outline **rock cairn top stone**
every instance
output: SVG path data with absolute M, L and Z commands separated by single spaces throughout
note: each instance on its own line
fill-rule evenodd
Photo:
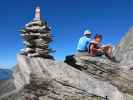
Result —
M 25 26 L 21 31 L 21 37 L 23 38 L 24 42 L 23 42 L 25 46 L 25 48 L 21 50 L 21 53 L 28 56 L 33 57 L 39 57 L 50 58 L 54 58 L 49 54 L 53 51 L 50 49 L 49 48 L 49 44 L 52 40 L 51 34 L 50 33 L 50 29 L 45 21 L 41 20 L 40 15 L 40 9 L 38 6 L 35 11 L 35 16 L 33 20 L 25 25 Z

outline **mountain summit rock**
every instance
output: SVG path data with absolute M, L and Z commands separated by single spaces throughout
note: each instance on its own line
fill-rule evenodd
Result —
M 127 68 L 127 70 L 130 69 L 128 70 L 133 69 L 133 27 L 131 28 L 130 29 L 123 38 L 117 46 L 115 50 L 115 53 L 114 54 L 117 60 L 120 61 L 121 65 L 125 66 L 123 65 L 127 66 L 124 68 Z
M 70 62 L 74 65 L 72 65 L 62 62 L 57 62 L 51 59 L 48 59 L 40 57 L 29 57 L 25 55 L 18 54 L 17 56 L 18 64 L 17 63 L 15 70 L 14 68 L 13 78 L 11 82 L 10 83 L 15 88 L 10 91 L 5 90 L 7 91 L 0 96 L 0 100 L 133 100 L 133 84 L 132 86 L 133 77 L 132 79 L 133 74 L 130 72 L 123 69 L 119 65 L 119 64 L 114 63 L 104 58 L 96 58 L 83 55 L 77 55 L 73 56 L 73 60 L 72 62 L 72 58 Z M 4 84 L 2 88 L 6 89 L 7 85 L 9 85 L 9 81 L 8 84 Z

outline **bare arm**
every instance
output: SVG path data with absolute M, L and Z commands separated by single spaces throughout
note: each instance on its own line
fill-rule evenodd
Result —
M 91 44 L 90 46 L 90 50 L 93 51 L 101 51 L 102 49 L 101 48 L 99 49 L 95 48 L 94 44 Z

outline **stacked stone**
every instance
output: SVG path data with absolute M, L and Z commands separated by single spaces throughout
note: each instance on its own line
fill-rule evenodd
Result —
M 35 13 L 35 18 L 32 20 L 34 21 L 32 21 L 25 25 L 25 26 L 21 31 L 21 35 L 24 40 L 24 43 L 25 47 L 26 48 L 22 49 L 22 54 L 32 57 L 38 57 L 51 58 L 52 56 L 48 54 L 53 51 L 50 49 L 49 48 L 49 44 L 52 40 L 50 32 L 50 28 L 48 27 L 47 23 L 43 21 L 40 19 L 40 15 L 37 16 Z M 36 12 L 38 15 L 38 12 L 37 12 L 39 8 L 36 8 Z

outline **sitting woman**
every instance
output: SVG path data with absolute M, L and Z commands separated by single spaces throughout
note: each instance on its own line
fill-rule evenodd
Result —
M 104 46 L 101 45 L 102 37 L 102 35 L 96 35 L 93 41 L 90 43 L 89 48 L 89 53 L 93 56 L 100 56 L 104 55 L 110 59 L 112 60 L 113 58 L 112 54 L 112 50 L 113 48 L 112 47 L 108 45 Z

